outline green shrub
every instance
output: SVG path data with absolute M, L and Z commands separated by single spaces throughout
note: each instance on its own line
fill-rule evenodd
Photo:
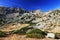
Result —
M 28 28 L 30 27 L 23 27 L 25 28 L 21 28 L 20 30 L 13 30 L 11 33 L 15 34 L 19 34 L 23 35 L 27 33 L 26 32 L 30 29 L 34 29 L 32 27 Z
M 28 33 L 27 32 L 27 36 L 25 37 L 37 38 L 44 38 L 46 34 L 46 33 L 42 31 L 39 29 L 34 29 Z
M 45 38 L 45 36 L 41 34 L 27 34 L 26 38 L 27 37 L 34 38 Z
M 4 32 L 0 31 L 0 37 L 4 37 L 8 35 Z

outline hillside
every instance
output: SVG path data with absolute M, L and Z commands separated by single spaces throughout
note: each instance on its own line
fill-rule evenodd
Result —
M 28 32 L 29 32 L 34 29 L 39 29 L 39 31 L 43 32 L 41 31 L 46 32 L 51 33 L 49 32 L 54 33 L 60 33 L 60 9 L 48 11 L 49 12 L 43 12 L 40 10 L 27 11 L 20 8 L 10 8 L 4 7 L 0 7 L 0 31 L 2 31 L 10 34 L 10 32 L 14 33 L 18 33 L 18 34 L 22 32 L 22 34 L 26 33 L 25 34 Z M 33 32 L 32 31 L 32 33 L 33 33 Z M 41 33 L 41 35 L 42 35 L 42 34 Z M 39 36 L 38 35 L 38 37 L 39 37 Z
M 29 13 L 25 12 L 22 14 L 19 13 L 20 10 L 24 11 L 24 10 L 20 9 L 19 11 L 17 8 L 16 10 L 14 8 L 8 8 L 8 9 L 10 9 L 10 12 L 9 13 L 6 13 L 6 14 L 5 13 L 2 13 L 3 16 L 5 14 L 5 17 L 2 16 L 0 19 L 2 19 L 0 20 L 0 24 L 3 25 L 3 26 L 11 24 L 11 23 L 17 23 L 15 25 L 20 23 L 20 24 L 31 24 L 31 23 L 36 23 L 36 25 L 34 25 L 31 27 L 37 28 L 42 30 L 47 30 L 48 32 L 49 30 L 53 30 L 55 28 L 60 26 L 60 21 L 59 21 L 60 20 L 60 10 L 58 9 L 57 10 L 48 11 L 48 12 L 41 12 L 40 10 L 31 11 L 31 12 L 29 12 Z M 4 9 L 3 12 L 5 12 L 7 8 L 2 7 L 2 8 L 0 7 L 0 9 L 2 11 L 2 9 Z M 15 11 L 12 11 L 14 9 Z M 5 11 L 4 11 L 5 10 Z M 18 10 L 18 11 L 17 11 Z M 7 11 L 8 12 L 8 11 Z M 10 12 L 11 12 L 11 13 Z M 10 14 L 9 13 L 10 13 Z M 1 15 L 1 14 L 0 14 Z M 4 27 L 3 28 L 4 28 Z

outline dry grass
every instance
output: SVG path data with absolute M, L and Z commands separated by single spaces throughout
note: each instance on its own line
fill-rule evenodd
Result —
M 1 29 L 0 30 L 8 32 L 14 30 L 18 30 L 24 27 L 29 26 L 29 24 L 23 24 L 17 23 L 19 24 L 9 24 L 4 27 Z
M 24 37 L 27 35 L 21 35 L 13 34 L 6 37 L 2 38 L 0 38 L 0 40 L 54 40 L 56 39 L 46 38 L 42 39 L 32 38 L 28 38 Z
M 53 29 L 52 32 L 55 33 L 60 33 L 60 27 L 57 27 Z

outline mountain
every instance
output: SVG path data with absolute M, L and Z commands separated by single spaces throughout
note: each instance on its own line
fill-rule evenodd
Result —
M 43 31 L 46 31 L 53 32 L 55 31 L 51 31 L 54 29 L 55 29 L 55 28 L 60 26 L 60 10 L 58 8 L 57 10 L 53 10 L 46 12 L 41 12 L 40 10 L 36 10 L 33 12 L 28 13 L 24 13 L 21 18 L 22 21 L 20 22 L 26 23 L 28 21 L 30 23 L 35 23 L 37 24 L 31 27 L 37 28 Z
M 8 23 L 12 21 L 15 21 L 13 20 L 12 19 L 18 18 L 16 17 L 24 13 L 28 13 L 30 11 L 27 11 L 21 8 L 17 8 L 9 7 L 0 7 L 0 24 L 4 24 Z M 3 22 L 2 23 L 2 21 L 3 21 Z
M 29 27 L 37 28 L 43 31 L 54 32 L 53 30 L 57 27 L 60 27 L 60 9 L 48 11 L 49 12 L 43 12 L 40 10 L 27 11 L 20 8 L 10 8 L 4 7 L 0 7 L 0 14 L 1 18 L 0 16 L 0 21 L 1 27 L 2 25 L 8 27 L 6 25 L 14 24 L 16 27 L 18 24 L 19 27 L 17 28 L 22 27 L 22 25 L 21 27 L 22 23 L 24 25 L 28 24 L 28 28 Z M 19 25 L 20 23 L 21 25 Z

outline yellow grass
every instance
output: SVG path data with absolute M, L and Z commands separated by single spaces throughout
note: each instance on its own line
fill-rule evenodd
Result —
M 53 29 L 52 32 L 55 33 L 60 33 L 60 27 L 57 27 Z
M 17 30 L 18 30 L 24 27 L 29 26 L 29 24 L 23 24 L 17 23 L 19 24 L 16 24 L 12 25 L 14 24 L 9 24 L 4 27 L 6 28 L 0 29 L 0 30 L 8 32 L 8 31 Z

